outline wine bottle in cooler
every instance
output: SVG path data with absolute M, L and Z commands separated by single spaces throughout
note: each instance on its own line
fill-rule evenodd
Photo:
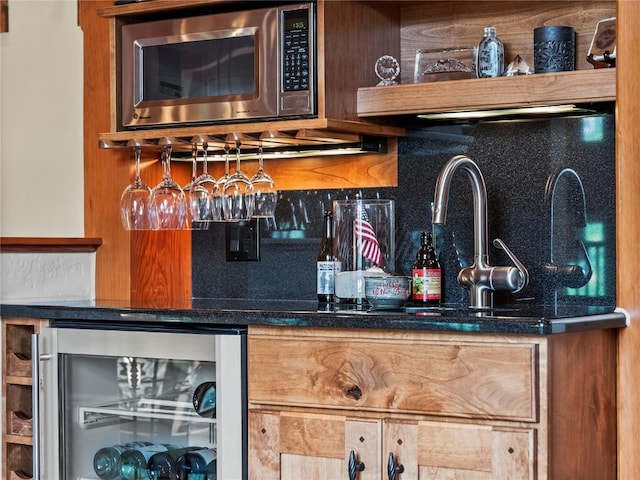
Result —
M 118 464 L 120 476 L 124 480 L 149 480 L 148 461 L 153 455 L 160 452 L 165 452 L 183 447 L 179 445 L 150 444 L 146 446 L 134 449 L 124 451 L 120 456 Z
M 333 216 L 331 210 L 324 213 L 324 224 L 323 235 L 317 257 L 317 295 L 319 303 L 330 303 L 334 301 L 335 287 L 335 276 L 340 270 L 340 262 L 336 261 L 333 251 Z
M 191 446 L 182 448 L 172 449 L 166 451 L 153 454 L 149 459 L 147 463 L 147 467 L 150 480 L 175 480 L 177 477 L 177 461 L 180 456 L 190 451 L 202 449 L 202 447 Z
M 127 450 L 143 447 L 151 445 L 149 442 L 132 442 L 127 444 L 115 445 L 101 448 L 94 454 L 93 463 L 94 471 L 99 478 L 103 480 L 114 480 L 120 478 L 119 461 L 121 454 Z
M 198 450 L 188 452 L 179 457 L 176 462 L 177 480 L 217 480 L 217 459 L 216 450 L 205 448 Z
M 208 382 L 203 382 L 196 387 L 193 394 L 192 401 L 195 410 L 199 416 L 207 418 L 215 418 L 216 416 L 217 394 L 215 382 L 210 381 Z

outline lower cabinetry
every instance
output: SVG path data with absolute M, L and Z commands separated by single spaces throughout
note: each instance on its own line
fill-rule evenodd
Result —
M 606 330 L 548 336 L 457 334 L 423 332 L 256 327 L 249 330 L 249 479 L 331 479 L 370 480 L 479 479 L 616 478 L 615 332 Z
M 534 479 L 535 429 L 511 427 L 490 424 L 452 423 L 434 421 L 381 419 L 360 419 L 337 415 L 326 415 L 284 411 L 252 411 L 250 417 L 251 431 L 250 478 L 259 479 L 357 479 L 362 480 L 391 479 Z
M 41 327 L 46 326 L 48 322 L 44 320 L 17 318 L 2 318 L 2 336 L 3 346 L 2 367 L 3 421 L 2 444 L 2 479 L 13 480 L 32 478 L 32 398 L 31 335 L 39 332 Z

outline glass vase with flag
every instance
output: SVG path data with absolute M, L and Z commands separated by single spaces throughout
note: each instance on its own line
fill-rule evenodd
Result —
M 336 276 L 336 296 L 340 302 L 364 298 L 364 277 L 374 275 L 395 274 L 395 244 L 394 201 L 390 200 L 357 198 L 356 200 L 340 200 L 334 202 L 334 246 L 337 258 L 341 263 L 341 273 Z

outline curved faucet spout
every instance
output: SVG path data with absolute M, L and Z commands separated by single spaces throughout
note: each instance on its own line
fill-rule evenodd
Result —
M 469 290 L 469 303 L 472 308 L 492 308 L 493 291 L 504 290 L 515 292 L 522 290 L 528 281 L 528 273 L 525 267 L 511 252 L 501 240 L 498 245 L 506 251 L 516 266 L 490 266 L 488 256 L 488 214 L 486 185 L 482 174 L 476 163 L 464 155 L 460 155 L 452 158 L 445 164 L 439 175 L 436 183 L 432 219 L 433 224 L 445 224 L 449 195 L 449 191 L 452 180 L 458 170 L 464 171 L 467 175 L 471 184 L 473 200 L 474 234 L 474 262 L 472 266 L 463 268 L 458 275 L 458 283 Z
M 459 155 L 452 158 L 444 165 L 436 182 L 432 220 L 432 224 L 445 224 L 447 212 L 450 186 L 452 180 L 459 168 L 466 172 L 471 183 L 473 199 L 474 237 L 474 263 L 478 266 L 486 266 L 488 262 L 488 228 L 487 193 L 485 181 L 480 169 L 474 161 L 463 155 Z
M 593 270 L 591 262 L 583 240 L 578 237 L 575 238 L 575 251 L 583 260 L 582 265 L 575 262 L 562 265 L 558 265 L 556 246 L 556 190 L 563 177 L 571 188 L 569 192 L 569 198 L 574 228 L 578 230 L 583 229 L 587 224 L 586 196 L 584 186 L 580 176 L 573 168 L 566 167 L 554 171 L 548 178 L 545 190 L 545 199 L 547 220 L 548 236 L 543 245 L 543 254 L 547 261 L 544 265 L 545 272 L 548 278 L 552 280 L 555 287 L 563 286 L 573 288 L 578 288 L 587 284 L 592 276 Z

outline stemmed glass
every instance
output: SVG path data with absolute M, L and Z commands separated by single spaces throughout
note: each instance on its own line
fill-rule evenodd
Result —
M 208 229 L 210 219 L 212 214 L 211 210 L 212 204 L 209 191 L 202 185 L 197 182 L 197 164 L 198 148 L 196 142 L 192 146 L 192 174 L 190 183 L 183 188 L 188 200 L 187 219 L 187 223 L 192 229 L 203 230 Z
M 225 220 L 232 221 L 241 221 L 250 219 L 253 213 L 255 198 L 251 181 L 241 170 L 240 159 L 240 142 L 236 141 L 236 171 L 226 180 L 224 185 L 223 206 Z
M 277 192 L 274 181 L 265 171 L 263 167 L 263 153 L 262 144 L 259 147 L 259 168 L 255 175 L 250 180 L 254 190 L 255 202 L 253 213 L 253 218 L 269 218 L 274 217 L 277 200 Z
M 151 188 L 142 181 L 140 173 L 140 169 L 141 147 L 136 144 L 133 148 L 135 163 L 135 176 L 133 182 L 125 188 L 121 196 L 120 203 L 120 214 L 123 226 L 127 230 L 145 230 L 151 228 L 149 206 L 150 208 Z
M 221 220 L 229 220 L 226 216 L 224 209 L 224 186 L 226 182 L 230 177 L 229 169 L 230 163 L 229 155 L 230 151 L 229 143 L 225 142 L 224 150 L 225 154 L 224 173 L 222 177 L 218 180 L 218 184 L 220 188 L 220 194 L 219 198 L 220 202 Z
M 196 179 L 197 183 L 208 191 L 210 206 L 208 217 L 206 221 L 219 221 L 221 217 L 222 207 L 222 199 L 219 184 L 212 175 L 208 173 L 208 142 L 202 142 L 203 156 L 203 173 Z
M 150 202 L 152 209 L 152 228 L 167 229 L 185 229 L 187 212 L 187 204 L 185 195 L 183 190 L 171 177 L 170 165 L 172 148 L 170 144 L 166 144 L 163 148 L 161 156 L 162 166 L 162 180 L 157 186 L 153 188 Z

